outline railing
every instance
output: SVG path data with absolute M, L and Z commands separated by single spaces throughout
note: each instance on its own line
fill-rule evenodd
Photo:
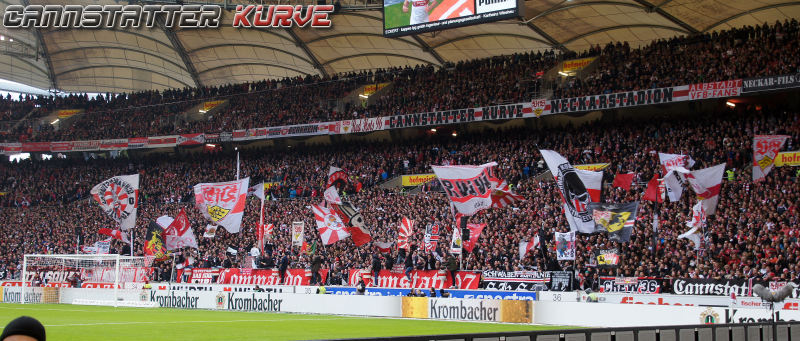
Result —
M 432 335 L 397 337 L 352 339 L 340 339 L 343 340 L 389 340 L 412 341 L 446 340 L 450 341 L 461 340 L 469 341 L 476 340 L 487 341 L 492 340 L 507 341 L 596 341 L 707 341 L 800 341 L 800 322 L 771 322 L 740 324 L 718 324 L 642 327 L 577 329 L 563 330 L 546 330 L 467 334 Z M 626 319 L 626 316 L 620 316 L 619 319 Z

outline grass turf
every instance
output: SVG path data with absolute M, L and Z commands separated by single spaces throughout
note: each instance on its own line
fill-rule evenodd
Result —
M 419 335 L 560 329 L 566 327 L 513 324 L 501 324 L 403 319 L 374 318 L 345 316 L 219 311 L 158 308 L 123 308 L 45 304 L 24 305 L 16 304 L 0 304 L 0 326 L 5 326 L 10 320 L 23 315 L 35 317 L 45 325 L 48 340 L 251 340 L 295 340 Z

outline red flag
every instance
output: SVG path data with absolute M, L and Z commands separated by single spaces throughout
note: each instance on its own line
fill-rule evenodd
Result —
M 615 177 L 615 178 L 612 184 L 613 187 L 617 187 L 621 188 L 625 190 L 630 190 L 631 185 L 634 177 L 634 173 L 618 173 Z
M 119 230 L 112 230 L 108 228 L 101 228 L 98 232 L 99 234 L 109 236 L 113 238 L 114 239 L 120 240 L 127 243 L 130 243 L 130 239 L 129 241 L 127 234 Z
M 646 190 L 642 199 L 644 200 L 655 201 L 657 200 L 660 203 L 664 202 L 664 198 L 663 194 L 664 194 L 663 186 L 661 186 L 661 181 L 656 173 L 648 183 Z
M 263 255 L 264 250 L 263 250 L 266 238 L 270 236 L 272 233 L 273 228 L 274 230 L 274 225 L 272 224 L 260 224 L 257 228 L 257 240 L 259 248 Z
M 538 235 L 537 235 L 530 239 L 531 240 L 526 240 L 520 241 L 519 246 L 519 250 L 520 260 L 524 259 L 526 254 L 531 250 L 539 246 L 539 239 Z
M 399 249 L 405 249 L 410 250 L 411 244 L 409 240 L 413 232 L 414 221 L 407 218 L 403 216 L 400 226 L 398 230 L 398 238 L 397 243 Z
M 480 235 L 486 224 L 467 224 L 467 227 L 470 231 L 470 239 L 467 241 L 465 241 L 463 247 L 469 252 L 471 252 L 475 246 Z

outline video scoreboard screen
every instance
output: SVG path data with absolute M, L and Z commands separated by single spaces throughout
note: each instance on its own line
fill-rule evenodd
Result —
M 520 16 L 519 10 L 520 4 L 518 0 L 384 0 L 384 36 L 392 37 L 415 34 L 432 31 L 496 21 Z

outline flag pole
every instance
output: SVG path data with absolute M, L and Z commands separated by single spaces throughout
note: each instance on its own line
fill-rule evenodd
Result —
M 239 156 L 238 147 L 235 147 L 235 151 L 237 151 L 236 168 L 236 180 L 238 181 L 240 177 L 240 161 Z
M 131 228 L 130 245 L 129 243 L 130 249 L 130 255 L 132 258 L 134 254 L 134 250 L 135 232 L 135 225 L 134 228 Z

